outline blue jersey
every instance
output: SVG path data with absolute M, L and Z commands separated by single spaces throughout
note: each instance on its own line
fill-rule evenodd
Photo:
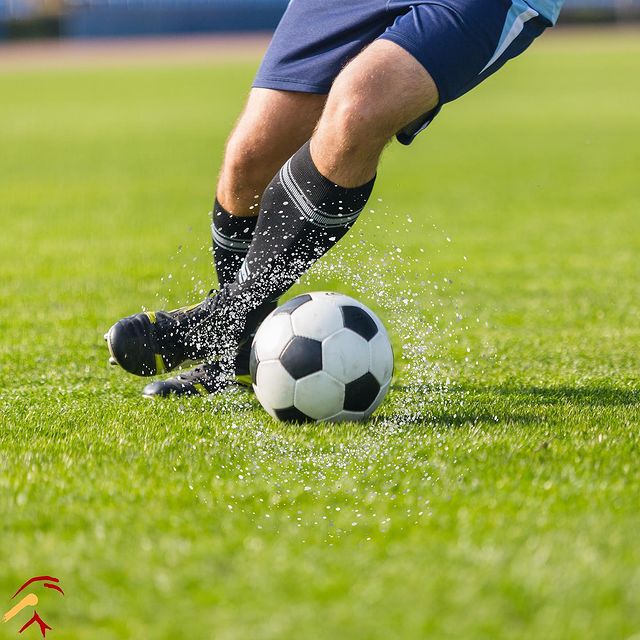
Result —
M 553 24 L 555 24 L 558 18 L 561 9 L 564 3 L 564 0 L 529 0 L 528 4 L 540 15 L 549 20 Z

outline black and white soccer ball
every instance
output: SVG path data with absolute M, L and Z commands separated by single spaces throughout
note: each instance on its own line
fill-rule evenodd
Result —
M 393 372 L 393 352 L 387 332 L 378 317 L 363 304 L 348 296 L 336 293 L 318 292 L 298 296 L 281 305 L 266 318 L 258 330 L 252 343 L 250 366 L 253 385 L 257 398 L 269 414 L 282 421 L 356 421 L 370 416 L 383 400 L 389 388 Z

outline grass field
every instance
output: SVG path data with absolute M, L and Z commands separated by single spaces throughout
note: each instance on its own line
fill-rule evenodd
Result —
M 102 334 L 115 319 L 140 309 L 192 300 L 211 285 L 207 214 L 223 143 L 256 65 L 237 63 L 18 71 L 0 73 L 0 559 L 0 609 L 7 610 L 16 587 L 34 574 L 58 575 L 66 595 L 42 593 L 38 612 L 55 628 L 47 637 L 88 640 L 113 638 L 318 639 L 460 638 L 623 639 L 640 638 L 640 261 L 640 84 L 640 40 L 636 34 L 604 33 L 553 35 L 465 99 L 447 107 L 432 128 L 407 150 L 395 144 L 386 154 L 371 208 L 351 240 L 300 286 L 353 292 L 378 310 L 393 334 L 399 368 L 392 394 L 374 421 L 360 425 L 292 427 L 270 421 L 249 394 L 232 394 L 222 399 L 151 403 L 138 395 L 144 383 L 108 366 Z M 0 638 L 14 638 L 27 613 L 0 627 Z

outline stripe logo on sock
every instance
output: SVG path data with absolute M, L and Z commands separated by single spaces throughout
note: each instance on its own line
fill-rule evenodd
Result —
M 297 206 L 304 217 L 310 222 L 316 226 L 323 228 L 328 228 L 345 227 L 356 220 L 364 207 L 355 212 L 350 212 L 344 215 L 337 215 L 322 210 L 315 206 L 293 178 L 290 167 L 291 159 L 282 168 L 279 176 L 282 184 L 287 194 Z
M 212 233 L 215 244 L 222 248 L 233 252 L 244 253 L 248 252 L 252 239 L 234 238 L 225 235 L 214 226 L 212 226 Z
M 238 282 L 242 284 L 247 281 L 250 275 L 249 269 L 246 260 L 242 264 L 238 272 L 237 277 Z

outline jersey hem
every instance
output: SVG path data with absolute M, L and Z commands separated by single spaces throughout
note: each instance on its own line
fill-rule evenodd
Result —
M 437 76 L 429 67 L 428 63 L 420 57 L 417 53 L 420 47 L 417 43 L 392 31 L 381 34 L 378 39 L 385 39 L 393 42 L 402 48 L 414 58 L 427 72 L 432 79 L 438 91 L 438 103 L 435 108 L 447 101 L 443 96 L 443 91 L 441 87 L 441 84 Z
M 253 88 L 263 88 L 277 90 L 300 92 L 304 93 L 325 94 L 329 93 L 330 87 L 322 84 L 316 84 L 289 78 L 274 76 L 257 76 L 252 85 Z

